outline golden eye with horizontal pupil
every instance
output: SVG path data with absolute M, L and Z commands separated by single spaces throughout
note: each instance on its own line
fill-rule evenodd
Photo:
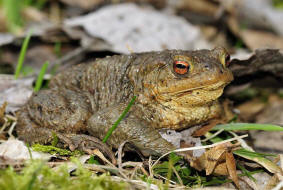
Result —
M 226 66 L 229 66 L 230 62 L 230 55 L 228 54 L 226 54 L 225 61 Z
M 228 53 L 224 53 L 220 55 L 220 61 L 223 66 L 226 67 L 230 64 L 230 55 Z
M 173 65 L 174 71 L 178 74 L 183 75 L 188 73 L 190 69 L 190 64 L 184 61 L 175 61 Z

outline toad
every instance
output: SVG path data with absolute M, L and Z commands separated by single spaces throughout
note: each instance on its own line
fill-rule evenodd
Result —
M 29 143 L 51 143 L 55 133 L 61 144 L 67 146 L 71 149 L 81 149 L 92 146 L 97 138 L 102 140 L 115 121 L 117 120 L 132 98 L 136 95 L 136 100 L 128 113 L 107 141 L 108 146 L 116 148 L 124 141 L 130 142 L 145 155 L 159 155 L 175 149 L 174 145 L 163 139 L 159 133 L 160 129 L 183 130 L 221 116 L 222 108 L 218 101 L 225 86 L 233 80 L 233 75 L 227 67 L 229 60 L 229 55 L 224 48 L 218 47 L 212 50 L 198 50 L 194 51 L 174 50 L 168 50 L 157 52 L 134 53 L 129 55 L 116 55 L 98 59 L 88 64 L 81 64 L 61 72 L 50 81 L 50 88 L 33 94 L 25 106 L 17 112 L 18 119 L 17 132 L 19 138 Z

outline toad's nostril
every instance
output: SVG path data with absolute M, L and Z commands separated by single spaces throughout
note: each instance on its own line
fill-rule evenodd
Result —
M 206 70 L 210 70 L 211 68 L 210 64 L 206 63 L 204 63 L 204 67 Z

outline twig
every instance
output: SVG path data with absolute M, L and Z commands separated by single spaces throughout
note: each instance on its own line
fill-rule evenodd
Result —
M 215 137 L 224 131 L 224 129 L 220 129 L 222 130 L 219 130 L 215 133 L 212 135 L 208 137 L 203 140 L 201 140 L 201 142 L 205 142 Z

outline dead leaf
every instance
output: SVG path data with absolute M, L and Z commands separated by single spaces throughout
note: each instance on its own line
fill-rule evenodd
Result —
M 236 163 L 232 152 L 226 152 L 226 164 L 229 175 L 229 176 L 236 185 L 239 189 L 240 187 L 238 177 L 236 170 Z
M 224 163 L 218 163 L 215 168 L 213 172 L 213 174 L 217 175 L 226 176 L 228 175 L 227 165 L 226 162 L 222 162 Z
M 164 138 L 167 141 L 174 145 L 177 148 L 183 148 L 188 147 L 201 146 L 201 143 L 200 138 L 196 138 L 192 137 L 192 133 L 196 130 L 195 129 L 199 127 L 200 126 L 196 126 L 182 131 L 180 132 L 173 130 L 160 130 L 159 133 L 163 139 Z M 198 150 L 184 152 L 184 155 L 190 155 L 193 157 L 199 157 L 206 151 L 202 149 Z
M 0 104 L 1 106 L 4 102 L 8 102 L 7 108 L 7 112 L 14 111 L 15 111 L 24 104 L 26 103 L 26 102 L 32 94 L 33 93 L 32 84 L 34 80 L 33 78 L 24 78 L 15 80 L 13 75 L 0 75 Z
M 237 187 L 241 187 L 239 185 L 238 177 L 236 171 L 236 165 L 235 160 L 233 156 L 233 150 L 236 150 L 239 146 L 239 144 L 225 143 L 226 144 L 221 144 L 212 148 L 204 153 L 205 154 L 198 158 L 189 159 L 190 165 L 199 171 L 204 170 L 206 171 L 206 175 L 212 175 L 210 174 L 221 175 L 225 175 L 225 176 L 229 175 L 232 180 L 236 185 Z
M 77 17 L 65 20 L 64 26 L 73 28 L 82 26 L 88 35 L 94 37 L 103 39 L 108 43 L 112 45 L 111 51 L 125 53 L 129 53 L 128 46 L 136 52 L 151 51 L 155 50 L 156 51 L 167 49 L 195 49 L 203 47 L 208 47 L 208 43 L 203 39 L 198 28 L 188 23 L 187 21 L 180 17 L 172 15 L 168 15 L 146 7 L 142 8 L 134 4 L 127 4 L 111 5 L 103 7 L 97 11 L 84 16 Z
M 262 31 L 247 29 L 243 29 L 242 31 L 241 29 L 240 36 L 241 38 L 248 47 L 252 50 L 267 48 L 276 49 L 283 49 L 283 38 L 274 34 L 270 32 Z
M 206 175 L 211 175 L 214 170 L 217 164 L 217 163 L 221 163 L 225 158 L 225 154 L 224 154 L 227 150 L 226 151 L 226 146 L 223 144 L 220 145 L 215 147 L 214 147 L 206 152 L 205 151 L 206 159 Z
M 256 98 L 254 99 L 239 105 L 235 108 L 238 109 L 240 112 L 240 117 L 245 121 L 253 121 L 256 115 L 262 111 L 265 108 L 266 104 L 261 100 Z
M 11 34 L 5 33 L 0 33 L 0 46 L 6 45 L 12 43 L 14 40 L 15 38 L 16 37 Z
M 0 144 L 0 156 L 8 159 L 21 160 L 25 160 L 30 159 L 30 154 L 27 147 L 26 146 L 23 141 L 21 141 L 13 139 L 10 139 L 4 142 L 5 143 Z M 36 152 L 31 150 L 32 158 L 35 159 L 39 159 L 49 160 L 52 156 L 52 155 L 44 153 Z
M 256 116 L 256 122 L 259 123 L 266 123 L 279 125 L 283 125 L 283 104 L 283 99 L 279 97 L 276 95 L 270 95 L 267 105 L 261 113 Z
M 222 124 L 224 121 L 220 119 L 216 119 L 209 121 L 209 123 L 203 126 L 199 129 L 195 131 L 194 132 L 192 135 L 192 136 L 197 137 L 203 136 L 205 134 L 209 131 L 215 126 L 218 124 Z

